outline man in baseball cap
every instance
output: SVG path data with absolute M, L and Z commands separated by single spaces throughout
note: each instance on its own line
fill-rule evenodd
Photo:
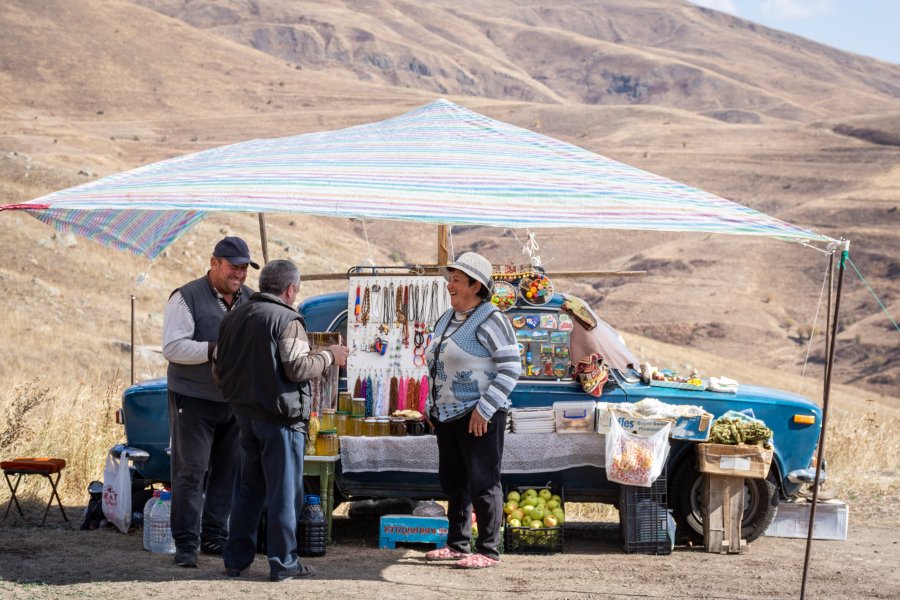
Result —
M 227 236 L 215 244 L 207 273 L 175 290 L 171 295 L 165 309 L 163 331 L 163 355 L 169 362 L 167 374 L 171 445 L 171 481 L 173 494 L 171 520 L 171 528 L 176 547 L 175 564 L 182 567 L 198 567 L 198 551 L 208 554 L 221 555 L 227 537 L 232 495 L 238 464 L 238 427 L 234 413 L 213 379 L 210 361 L 217 344 L 220 325 L 226 314 L 247 301 L 254 292 L 244 284 L 250 266 L 259 270 L 259 265 L 251 259 L 247 243 L 239 237 Z

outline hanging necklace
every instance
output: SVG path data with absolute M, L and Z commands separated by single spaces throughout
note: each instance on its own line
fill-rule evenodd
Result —
M 367 285 L 364 292 L 362 301 L 361 305 L 361 309 L 360 322 L 365 326 L 368 322 L 370 314 L 371 302 L 371 294 L 369 286 Z
M 429 307 L 428 324 L 426 330 L 428 333 L 432 333 L 437 320 L 440 314 L 439 299 L 438 295 L 439 293 L 438 281 L 433 281 L 431 286 Z
M 416 284 L 413 289 L 412 295 L 413 299 L 412 305 L 413 309 L 413 324 L 414 332 L 413 341 L 414 345 L 413 354 L 414 356 L 413 361 L 415 366 L 424 366 L 424 343 L 425 339 L 424 335 L 425 331 L 424 304 L 424 290 L 420 284 Z
M 359 321 L 361 313 L 361 288 L 358 283 L 356 290 L 354 309 L 354 315 L 357 321 Z
M 397 321 L 402 330 L 402 341 L 403 347 L 409 348 L 409 331 L 408 327 L 409 305 L 409 285 L 403 285 L 398 287 L 397 294 L 397 301 L 398 305 L 397 316 Z

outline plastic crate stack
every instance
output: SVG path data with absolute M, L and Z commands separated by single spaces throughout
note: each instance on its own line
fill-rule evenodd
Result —
M 670 519 L 667 502 L 667 480 L 665 470 L 650 487 L 620 486 L 620 528 L 624 543 L 624 548 L 627 553 L 662 555 L 671 553 L 674 527 L 670 527 Z

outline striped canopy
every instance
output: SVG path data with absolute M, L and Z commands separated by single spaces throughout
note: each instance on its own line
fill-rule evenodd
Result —
M 797 242 L 829 242 L 833 239 L 790 224 L 731 201 L 615 161 L 570 144 L 480 115 L 447 101 L 438 100 L 395 118 L 346 129 L 274 139 L 252 140 L 159 162 L 104 178 L 3 209 L 23 209 L 56 228 L 152 259 L 208 213 L 217 211 L 281 213 L 520 228 L 566 227 L 696 232 L 762 236 Z

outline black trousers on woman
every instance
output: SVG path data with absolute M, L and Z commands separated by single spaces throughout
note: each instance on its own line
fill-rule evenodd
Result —
M 500 479 L 504 437 L 507 415 L 506 411 L 498 411 L 491 417 L 486 435 L 478 437 L 468 433 L 470 414 L 443 424 L 434 420 L 439 454 L 439 479 L 442 489 L 448 498 L 448 547 L 461 552 L 470 552 L 471 514 L 474 509 L 478 525 L 478 534 L 475 551 L 494 559 L 499 559 L 500 528 L 503 516 L 502 506 L 503 500 Z

